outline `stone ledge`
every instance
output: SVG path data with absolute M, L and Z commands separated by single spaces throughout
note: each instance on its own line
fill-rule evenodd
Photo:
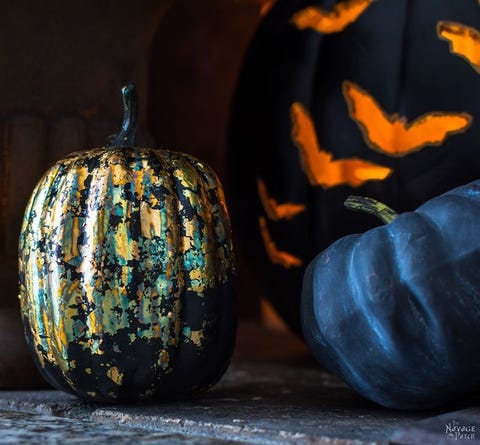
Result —
M 80 444 L 94 441 L 96 445 L 107 444 L 159 444 L 184 445 L 188 444 L 197 445 L 224 445 L 239 443 L 199 437 L 192 437 L 184 435 L 149 431 L 144 429 L 124 428 L 119 428 L 115 425 L 103 424 L 38 414 L 0 410 L 0 444 L 57 444 L 61 445 L 71 443 Z
M 0 443 L 71 443 L 81 443 L 95 441 L 97 445 L 103 443 L 213 444 L 248 443 L 267 445 L 272 444 L 291 444 L 380 445 L 391 443 L 404 445 L 469 444 L 480 444 L 480 410 L 478 397 L 471 400 L 469 409 L 452 412 L 445 410 L 412 413 L 388 410 L 363 399 L 330 374 L 322 371 L 309 355 L 304 344 L 287 332 L 267 330 L 257 324 L 242 323 L 239 330 L 235 358 L 231 367 L 217 386 L 197 399 L 186 402 L 144 405 L 107 405 L 91 404 L 59 391 L 49 390 L 23 391 L 0 391 Z M 446 435 L 446 424 L 457 425 L 475 425 L 477 429 L 474 440 L 456 440 Z
M 91 433 L 108 435 L 108 427 L 117 432 L 119 426 L 129 434 L 136 432 L 158 433 L 176 436 L 175 440 L 215 440 L 219 443 L 235 441 L 264 444 L 294 443 L 299 444 L 339 444 L 343 445 L 386 444 L 394 433 L 416 421 L 429 418 L 439 412 L 405 413 L 384 409 L 362 399 L 337 379 L 313 366 L 274 363 L 270 364 L 247 361 L 236 361 L 219 384 L 200 398 L 192 401 L 150 405 L 121 405 L 117 406 L 90 404 L 58 391 L 5 391 L 0 393 L 0 409 L 21 412 L 30 415 L 53 417 L 86 422 Z

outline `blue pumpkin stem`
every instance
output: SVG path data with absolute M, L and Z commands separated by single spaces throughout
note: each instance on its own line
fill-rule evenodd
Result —
M 135 141 L 138 125 L 138 99 L 135 85 L 130 81 L 127 85 L 123 86 L 122 90 L 121 90 L 123 102 L 124 115 L 123 119 L 122 128 L 119 134 L 114 138 L 112 142 L 107 145 L 110 147 L 135 147 Z
M 398 213 L 383 203 L 375 199 L 366 197 L 350 195 L 346 200 L 344 204 L 347 208 L 355 211 L 359 211 L 369 213 L 374 215 L 387 224 L 391 223 L 394 219 L 398 217 Z

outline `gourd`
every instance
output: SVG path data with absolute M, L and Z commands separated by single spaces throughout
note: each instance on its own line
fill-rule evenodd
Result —
M 480 138 L 480 101 L 475 93 L 479 84 L 479 55 L 480 5 L 475 1 L 439 0 L 413 0 L 406 2 L 395 0 L 278 0 L 260 25 L 252 41 L 240 75 L 230 122 L 229 151 L 229 192 L 232 197 L 232 218 L 252 274 L 259 284 L 258 294 L 267 296 L 281 315 L 295 331 L 300 332 L 300 294 L 305 267 L 316 254 L 343 236 L 374 228 L 374 223 L 364 214 L 354 219 L 342 205 L 348 195 L 354 193 L 390 203 L 398 212 L 410 211 L 432 198 L 477 178 L 480 165 L 478 142 Z
M 388 224 L 365 232 L 341 238 L 313 259 L 305 273 L 301 303 L 303 333 L 310 350 L 321 364 L 339 376 L 366 398 L 390 408 L 407 409 L 431 408 L 454 402 L 480 389 L 480 296 L 478 273 L 480 266 L 480 181 L 476 180 L 432 199 L 413 211 L 396 216 L 383 205 L 350 198 L 346 203 L 351 207 L 379 214 Z
M 188 397 L 215 384 L 228 366 L 234 343 L 235 331 L 235 312 L 233 294 L 233 253 L 228 214 L 221 185 L 211 169 L 192 156 L 165 150 L 134 147 L 137 113 L 135 87 L 130 84 L 122 89 L 125 113 L 122 130 L 110 146 L 73 153 L 55 164 L 42 178 L 34 190 L 25 213 L 19 244 L 20 300 L 27 341 L 42 374 L 53 386 L 93 401 L 110 402 L 172 399 Z

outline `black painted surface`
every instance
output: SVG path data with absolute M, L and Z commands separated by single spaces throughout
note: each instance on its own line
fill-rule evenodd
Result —
M 307 205 L 307 210 L 291 220 L 269 222 L 269 230 L 278 248 L 301 258 L 305 266 L 317 254 L 340 237 L 373 228 L 378 223 L 367 216 L 353 215 L 343 207 L 344 198 L 353 193 L 378 199 L 400 212 L 413 210 L 422 203 L 452 188 L 476 179 L 480 170 L 479 142 L 480 138 L 480 100 L 476 92 L 480 84 L 479 74 L 462 58 L 450 53 L 448 43 L 438 38 L 435 28 L 439 20 L 449 20 L 480 28 L 480 6 L 474 1 L 442 0 L 384 0 L 373 2 L 357 21 L 340 33 L 324 35 L 311 29 L 299 30 L 290 22 L 294 13 L 307 6 L 317 6 L 329 11 L 341 0 L 279 0 L 257 30 L 243 66 L 232 113 L 229 143 L 230 187 L 234 223 L 242 236 L 241 240 L 261 287 L 260 292 L 271 299 L 282 316 L 296 331 L 300 332 L 300 295 L 304 268 L 288 269 L 269 263 L 258 228 L 258 217 L 264 214 L 256 191 L 256 178 L 261 176 L 277 203 L 290 202 Z M 410 121 L 433 111 L 467 112 L 473 116 L 473 123 L 465 133 L 451 136 L 439 147 L 429 146 L 403 157 L 391 158 L 368 147 L 357 124 L 350 118 L 342 90 L 343 80 L 353 81 L 370 93 L 389 114 L 398 113 Z M 300 164 L 298 150 L 291 138 L 290 104 L 298 100 L 311 114 L 321 146 L 336 159 L 357 157 L 394 169 L 393 174 L 385 180 L 367 182 L 355 189 L 343 185 L 328 189 L 310 186 Z

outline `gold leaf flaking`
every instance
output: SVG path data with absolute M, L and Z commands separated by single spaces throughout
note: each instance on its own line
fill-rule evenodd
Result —
M 107 376 L 115 383 L 118 385 L 121 385 L 122 383 L 123 377 L 123 373 L 121 373 L 117 367 L 110 367 L 107 372 Z
M 201 347 L 204 339 L 204 331 L 202 330 L 192 330 L 190 334 L 190 338 L 194 344 L 198 347 Z
M 23 315 L 30 320 L 31 333 L 39 361 L 44 365 L 46 360 L 68 371 L 68 344 L 75 343 L 94 354 L 104 355 L 102 336 L 114 335 L 130 326 L 129 314 L 134 313 L 147 328 L 128 334 L 128 341 L 158 338 L 170 347 L 178 345 L 182 328 L 180 296 L 188 289 L 201 292 L 227 282 L 233 268 L 233 252 L 223 192 L 208 168 L 200 174 L 201 165 L 189 157 L 158 150 L 134 149 L 125 157 L 125 149 L 108 148 L 75 153 L 52 168 L 38 184 L 29 203 L 22 231 L 20 265 L 24 279 L 19 288 Z M 132 288 L 129 284 L 138 272 L 147 273 L 154 269 L 156 278 L 149 288 Z M 139 239 L 131 239 L 129 225 L 131 220 L 142 221 Z M 82 279 L 71 280 L 71 271 L 62 266 L 66 259 Z M 171 316 L 159 318 L 160 308 L 171 303 Z M 139 201 L 124 198 L 125 189 L 134 194 Z M 162 187 L 162 193 L 153 194 L 151 183 Z M 109 377 L 117 380 L 122 377 L 111 368 Z M 120 269 L 107 268 L 104 264 L 118 264 Z M 195 342 L 202 342 L 199 333 L 194 335 Z M 45 246 L 45 251 L 39 252 L 38 245 Z M 187 206 L 193 211 L 183 214 Z M 88 184 L 89 193 L 83 193 Z

